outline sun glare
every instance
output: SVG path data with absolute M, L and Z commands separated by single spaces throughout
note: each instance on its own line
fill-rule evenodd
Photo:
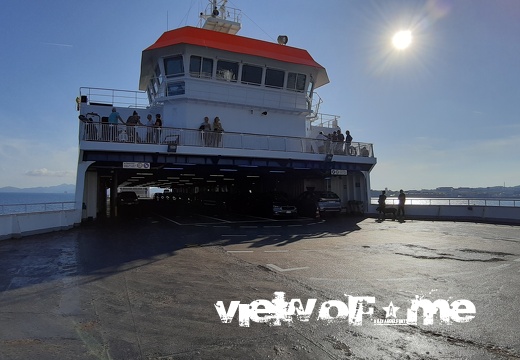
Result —
M 407 30 L 403 30 L 396 33 L 394 35 L 392 39 L 392 43 L 395 48 L 399 50 L 403 50 L 407 48 L 411 45 L 412 40 L 412 36 L 411 31 Z

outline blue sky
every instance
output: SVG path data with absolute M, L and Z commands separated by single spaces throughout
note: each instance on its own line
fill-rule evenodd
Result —
M 436 1 L 400 0 L 322 0 L 318 2 L 295 0 L 273 1 L 232 0 L 227 5 L 243 10 L 241 35 L 274 42 L 280 33 L 289 36 L 288 45 L 306 49 L 327 70 L 331 83 L 317 90 L 324 102 L 320 108 L 323 113 L 339 115 L 342 130 L 350 129 L 355 141 L 373 143 L 378 162 L 371 175 L 372 188 L 407 189 L 433 188 L 443 186 L 464 187 L 509 186 L 520 185 L 520 0 L 440 0 Z M 207 4 L 207 0 L 91 0 L 87 2 L 70 0 L 4 0 L 0 17 L 0 80 L 0 186 L 30 187 L 74 183 L 78 152 L 76 98 L 81 86 L 137 90 L 142 50 L 150 45 L 166 30 L 185 25 L 198 26 L 198 14 Z M 392 35 L 400 29 L 411 29 L 413 43 L 407 50 L 397 51 L 391 45 Z

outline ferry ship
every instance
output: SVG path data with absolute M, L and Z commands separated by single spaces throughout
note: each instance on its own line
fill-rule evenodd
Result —
M 227 6 L 226 1 L 210 1 L 206 10 L 200 16 L 199 27 L 188 26 L 164 32 L 155 42 L 142 51 L 139 91 L 96 88 L 81 88 L 77 101 L 80 122 L 76 201 L 77 208 L 82 209 L 79 221 L 96 218 L 105 214 L 117 215 L 116 196 L 119 187 L 158 187 L 181 193 L 195 194 L 205 192 L 227 193 L 281 191 L 295 197 L 307 189 L 332 191 L 339 195 L 344 208 L 354 203 L 366 209 L 370 203 L 370 173 L 376 162 L 372 143 L 354 142 L 347 144 L 332 141 L 327 135 L 348 130 L 339 128 L 339 117 L 320 113 L 321 98 L 315 91 L 330 82 L 326 71 L 305 49 L 288 46 L 288 36 L 279 35 L 276 43 L 236 35 L 241 28 L 241 11 Z M 215 118 L 220 119 L 222 131 L 214 131 Z M 211 130 L 202 126 L 207 116 Z M 106 204 L 107 191 L 110 195 L 110 210 Z

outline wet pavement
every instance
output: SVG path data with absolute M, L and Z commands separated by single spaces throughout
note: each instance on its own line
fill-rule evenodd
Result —
M 0 359 L 398 359 L 520 359 L 520 327 L 518 316 L 520 305 L 520 232 L 518 226 L 447 222 L 409 221 L 402 223 L 391 221 L 378 222 L 373 219 L 340 217 L 317 220 L 306 219 L 272 220 L 235 215 L 193 214 L 189 216 L 156 215 L 87 224 L 71 230 L 0 242 Z M 417 312 L 417 324 L 412 324 L 414 304 L 428 299 L 442 309 L 430 318 L 422 308 Z M 284 292 L 284 300 L 293 306 L 288 318 L 272 311 L 280 300 L 280 292 Z M 462 305 L 457 300 L 475 305 L 475 314 Z M 220 315 L 215 306 L 220 300 L 223 307 Z M 234 313 L 231 304 L 238 300 L 240 304 Z M 297 317 L 295 308 L 309 314 Z M 223 324 L 221 314 L 233 319 Z M 360 322 L 353 325 L 357 309 Z

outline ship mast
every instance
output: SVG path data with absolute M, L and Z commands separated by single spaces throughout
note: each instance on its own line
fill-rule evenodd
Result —
M 227 7 L 227 0 L 210 0 L 208 5 L 204 13 L 200 12 L 200 20 L 204 23 L 200 26 L 204 29 L 235 35 L 241 29 L 241 11 L 238 9 Z

